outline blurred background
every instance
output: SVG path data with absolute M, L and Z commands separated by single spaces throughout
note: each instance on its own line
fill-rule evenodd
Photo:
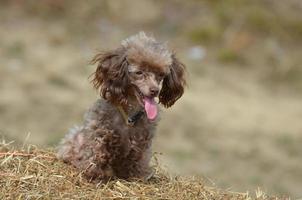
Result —
M 91 0 L 87 1 L 61 0 L 0 0 L 0 137 L 8 141 L 14 140 L 16 145 L 25 141 L 42 147 L 47 146 L 54 147 L 71 126 L 81 123 L 84 112 L 95 100 L 98 96 L 90 84 L 88 78 L 95 68 L 88 63 L 97 51 L 117 48 L 122 39 L 143 30 L 162 41 L 167 41 L 170 48 L 175 50 L 179 58 L 187 65 L 188 77 L 188 87 L 183 97 L 173 108 L 164 111 L 154 144 L 155 151 L 162 152 L 161 163 L 173 174 L 201 176 L 210 183 L 222 188 L 242 192 L 256 190 L 258 186 L 268 193 L 291 195 L 293 198 L 302 197 L 302 92 L 302 1 L 298 0 L 177 0 L 162 1 L 158 0 Z

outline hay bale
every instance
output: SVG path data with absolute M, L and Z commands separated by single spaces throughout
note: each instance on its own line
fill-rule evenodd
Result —
M 0 146 L 0 199 L 176 199 L 180 200 L 185 199 L 221 199 L 225 200 L 230 199 L 238 200 L 245 199 L 253 199 L 246 193 L 237 193 L 206 186 L 200 178 L 171 177 L 160 168 L 159 165 L 155 166 L 156 173 L 148 182 L 138 181 L 113 180 L 105 184 L 101 183 L 90 183 L 83 177 L 81 172 L 57 159 L 53 150 L 49 149 L 45 150 L 30 146 L 21 150 L 16 150 L 10 144 L 2 143 Z M 259 199 L 278 199 L 276 198 L 270 198 L 263 193 L 258 191 L 257 195 Z

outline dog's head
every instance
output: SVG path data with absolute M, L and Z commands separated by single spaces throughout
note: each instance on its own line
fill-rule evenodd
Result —
M 172 106 L 182 95 L 184 91 L 185 79 L 184 75 L 185 71 L 185 67 L 175 56 L 175 54 L 170 52 L 164 44 L 157 42 L 154 38 L 146 36 L 142 31 L 138 34 L 130 37 L 123 41 L 121 47 L 114 50 L 103 53 L 97 54 L 92 61 L 92 63 L 97 63 L 98 65 L 92 80 L 95 88 L 100 90 L 100 94 L 102 97 L 115 104 L 126 105 L 129 99 L 135 97 L 140 104 L 145 107 L 146 112 L 149 119 L 155 118 L 157 113 L 155 109 L 156 106 L 153 98 L 158 97 L 160 103 L 166 107 Z

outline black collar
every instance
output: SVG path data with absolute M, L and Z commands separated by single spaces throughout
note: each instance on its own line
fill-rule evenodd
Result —
M 122 106 L 117 106 L 117 107 L 119 111 L 122 115 L 126 124 L 129 126 L 133 127 L 137 122 L 144 114 L 145 112 L 142 110 L 137 111 L 131 115 L 127 115 L 125 111 Z

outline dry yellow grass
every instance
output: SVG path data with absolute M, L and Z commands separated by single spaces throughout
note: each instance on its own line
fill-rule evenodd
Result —
M 45 150 L 39 149 L 33 146 L 29 146 L 20 150 L 13 149 L 10 144 L 2 143 L 0 146 L 0 199 L 180 199 L 232 199 L 236 200 L 247 199 L 287 199 L 283 198 L 269 197 L 260 190 L 256 192 L 255 197 L 251 197 L 248 193 L 239 193 L 228 191 L 206 186 L 200 178 L 169 177 L 158 165 L 155 166 L 156 172 L 155 176 L 147 182 L 135 181 L 113 180 L 106 184 L 96 183 L 90 183 L 82 177 L 81 173 L 74 168 L 56 159 L 55 154 L 53 150 Z

